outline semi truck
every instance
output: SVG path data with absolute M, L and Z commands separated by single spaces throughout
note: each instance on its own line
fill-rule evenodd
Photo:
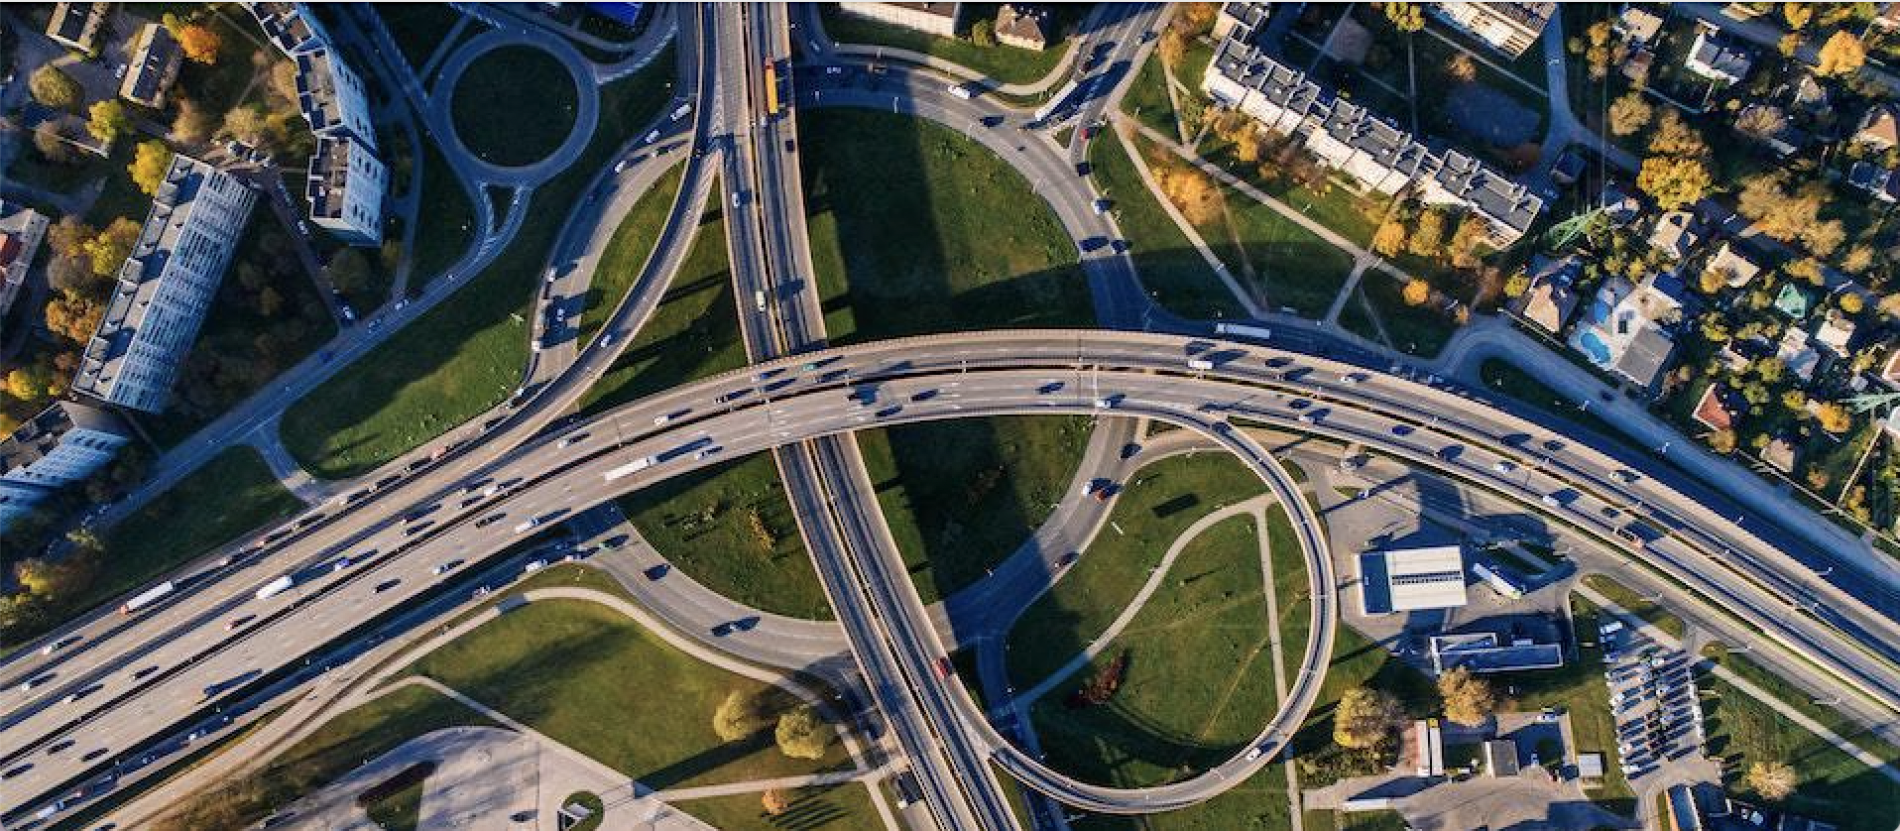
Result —
M 1264 327 L 1222 322 L 1216 324 L 1216 333 L 1225 336 L 1245 338 L 1266 341 L 1271 339 L 1271 330 Z
M 173 592 L 176 588 L 173 582 L 165 581 L 142 592 L 127 600 L 120 608 L 120 614 L 127 615 L 137 612 Z
M 296 585 L 295 576 L 286 573 L 274 579 L 256 591 L 255 598 L 259 600 L 269 599 L 290 589 Z
M 603 477 L 609 482 L 646 469 L 655 463 L 655 457 L 648 456 L 637 459 L 629 464 L 618 467 L 606 472 Z

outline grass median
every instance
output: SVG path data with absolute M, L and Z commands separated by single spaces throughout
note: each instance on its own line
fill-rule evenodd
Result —
M 1128 243 L 1142 283 L 1160 305 L 1177 314 L 1191 318 L 1244 317 L 1243 308 L 1148 189 L 1123 141 L 1111 130 L 1103 130 L 1090 142 L 1089 153 L 1095 183 L 1102 195 L 1112 203 L 1115 219 Z
M 469 250 L 476 233 L 474 208 L 469 194 L 432 137 L 424 137 L 422 148 L 419 203 L 427 212 L 428 220 L 419 227 L 415 236 L 409 284 L 411 290 L 418 289 L 440 276 Z
M 788 696 L 775 688 L 700 661 L 607 606 L 576 600 L 541 600 L 505 613 L 417 661 L 412 668 L 650 787 L 661 789 L 800 775 L 849 766 L 847 754 L 835 737 L 821 760 L 806 761 L 783 756 L 775 746 L 769 724 L 740 740 L 725 742 L 713 731 L 713 713 L 733 690 L 785 707 Z
M 1656 627 L 1674 638 L 1681 639 L 1686 633 L 1686 626 L 1679 616 L 1664 609 L 1656 602 L 1636 592 L 1609 576 L 1601 574 L 1588 574 L 1582 580 L 1584 585 L 1600 594 L 1626 612 Z
M 675 66 L 670 47 L 636 75 L 601 88 L 600 126 L 575 163 L 535 190 L 517 234 L 488 267 L 431 310 L 289 408 L 282 419 L 282 439 L 306 470 L 329 479 L 358 475 L 423 444 L 501 402 L 519 382 L 528 354 L 528 325 L 535 285 L 555 242 L 584 189 L 625 140 L 653 119 L 669 96 Z
M 1265 492 L 1265 483 L 1229 453 L 1212 451 L 1163 459 L 1138 470 L 1119 495 L 1105 526 L 1067 574 L 1023 613 L 1009 635 L 1008 656 L 1009 676 L 1020 690 L 1041 682 L 1099 637 L 1136 596 L 1166 552 L 1189 526 L 1215 509 Z
M 610 237 L 599 258 L 595 274 L 588 285 L 578 326 L 578 343 L 585 346 L 607 322 L 643 272 L 675 203 L 680 188 L 685 166 L 676 161 L 635 202 Z

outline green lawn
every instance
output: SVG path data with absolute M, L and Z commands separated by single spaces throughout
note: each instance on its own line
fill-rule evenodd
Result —
M 666 100 L 675 62 L 668 50 L 637 75 L 602 88 L 601 126 L 576 163 L 537 189 L 527 208 L 529 215 L 512 241 L 489 267 L 445 301 L 288 409 L 282 419 L 282 439 L 307 470 L 335 479 L 361 473 L 426 442 L 501 402 L 519 382 L 529 348 L 527 320 L 535 287 L 555 239 L 592 175 L 607 163 L 624 139 L 652 119 Z
M 607 607 L 586 601 L 538 601 L 504 614 L 417 661 L 413 668 L 647 785 L 660 789 L 796 775 L 844 767 L 850 764 L 841 744 L 835 741 L 824 758 L 815 762 L 791 759 L 776 750 L 769 727 L 733 744 L 721 741 L 712 730 L 712 716 L 722 699 L 732 690 L 766 696 L 785 706 L 785 696 L 767 685 L 706 665 Z
M 1276 762 L 1266 767 L 1245 782 L 1207 801 L 1188 808 L 1140 817 L 1089 815 L 1070 824 L 1075 831 L 1283 831 L 1291 827 L 1291 808 L 1283 762 Z
M 840 13 L 834 4 L 824 4 L 821 13 L 826 34 L 840 43 L 889 46 L 923 53 L 967 67 L 1002 83 L 1027 83 L 1040 80 L 1056 67 L 1064 51 L 1065 43 L 1058 42 L 1041 52 L 1000 45 L 983 47 L 963 38 L 946 38 Z M 984 16 L 995 19 L 994 4 L 973 4 L 964 11 L 962 33 L 966 33 L 971 22 Z M 1064 28 L 1063 19 L 1075 15 L 1058 12 L 1058 28 Z
M 1369 303 L 1391 341 L 1390 346 L 1407 354 L 1425 357 L 1436 356 L 1459 327 L 1448 315 L 1428 304 L 1414 306 L 1406 303 L 1402 297 L 1403 283 L 1382 273 L 1372 273 L 1362 279 L 1356 291 L 1356 297 Z M 1361 318 L 1343 315 L 1340 322 L 1349 330 L 1375 341 L 1380 341 L 1379 331 Z
M 365 806 L 365 815 L 383 831 L 415 831 L 418 827 L 425 780 L 418 780 Z
M 416 4 L 389 4 L 376 7 L 375 12 L 381 16 L 393 39 L 411 67 L 419 72 L 458 20 L 462 17 L 461 13 L 446 5 L 420 3 Z
M 762 793 L 752 793 L 670 802 L 672 806 L 705 822 L 721 831 L 845 831 L 881 827 L 881 821 L 865 784 L 855 783 L 794 789 L 788 795 L 789 806 L 776 816 L 766 814 L 762 806 Z
M 1121 613 L 1148 578 L 1149 573 L 1185 529 L 1208 512 L 1265 492 L 1265 484 L 1250 470 L 1225 451 L 1167 458 L 1139 470 L 1118 497 L 1105 527 L 1064 578 L 1028 608 L 1009 634 L 1009 673 L 1018 689 L 1037 684 L 1079 653 Z
M 926 333 L 1012 327 L 1079 327 L 1094 323 L 1091 301 L 1076 249 L 1053 214 L 1016 169 L 970 140 L 941 125 L 904 116 L 865 110 L 819 110 L 802 113 L 799 122 L 802 173 L 807 200 L 812 255 L 832 343 L 844 343 Z
M 1789 721 L 1783 714 L 1787 703 L 1765 703 L 1749 697 L 1728 683 L 1710 674 L 1697 679 L 1709 737 L 1708 750 L 1722 761 L 1726 788 L 1751 803 L 1764 803 L 1744 779 L 1751 764 L 1776 760 L 1794 767 L 1800 780 L 1794 795 L 1778 805 L 1799 815 L 1835 825 L 1844 831 L 1886 831 L 1900 825 L 1900 785 Z
M 586 345 L 611 316 L 640 275 L 652 252 L 676 199 L 684 172 L 684 164 L 675 164 L 638 198 L 609 240 L 601 255 L 596 273 L 589 285 L 579 323 L 579 343 Z
M 102 537 L 106 548 L 105 569 L 91 589 L 76 604 L 81 609 L 134 588 L 191 559 L 260 526 L 288 516 L 304 506 L 278 483 L 255 450 L 245 445 L 229 448 L 152 500 L 145 507 L 109 529 Z
M 1151 786 L 1184 779 L 1235 754 L 1278 710 L 1256 525 L 1250 517 L 1236 516 L 1211 525 L 1185 547 L 1160 588 L 1123 631 L 1086 668 L 1070 676 L 1035 704 L 1031 715 L 1050 764 L 1090 782 L 1125 787 Z M 1069 699 L 1073 692 L 1123 657 L 1127 665 L 1121 688 L 1106 704 L 1079 707 Z M 1274 554 L 1296 557 L 1298 548 Z
M 540 161 L 562 145 L 575 125 L 578 91 L 566 68 L 552 54 L 535 46 L 511 45 L 498 47 L 474 60 L 456 81 L 451 102 L 454 128 L 468 150 L 490 163 L 507 166 L 525 165 Z
M 1791 709 L 1798 711 L 1822 724 L 1829 730 L 1893 765 L 1900 766 L 1900 748 L 1868 730 L 1865 726 L 1844 716 L 1838 710 L 1816 704 L 1814 695 L 1796 686 L 1783 677 L 1742 654 L 1731 652 L 1719 643 L 1703 648 L 1702 654 L 1762 689 Z
M 1302 662 L 1311 629 L 1311 586 L 1306 564 L 1293 527 L 1284 508 L 1275 504 L 1267 513 L 1272 573 L 1282 643 L 1281 664 L 1284 675 L 1290 684 Z M 1298 470 L 1297 466 L 1289 465 L 1289 469 Z
M 1606 575 L 1591 574 L 1583 577 L 1583 583 L 1623 609 L 1674 637 L 1682 638 L 1686 631 L 1685 625 L 1679 617 Z
M 1124 145 L 1111 130 L 1105 130 L 1092 139 L 1089 154 L 1098 190 L 1112 203 L 1115 218 L 1130 247 L 1142 283 L 1159 304 L 1176 313 L 1190 318 L 1243 317 L 1244 310 L 1143 183 Z
M 936 421 L 857 433 L 858 439 L 881 506 L 919 592 L 926 603 L 945 598 L 978 580 L 1028 540 L 1062 498 L 1074 477 L 1092 425 L 1087 418 L 1031 416 Z
M 1197 228 L 1208 245 L 1264 308 L 1291 308 L 1296 314 L 1310 318 L 1322 318 L 1350 275 L 1353 265 L 1350 255 L 1298 225 L 1269 206 L 1228 187 L 1222 191 L 1228 211 L 1221 219 Z M 1250 280 L 1247 273 L 1249 266 L 1254 273 Z
M 589 414 L 749 364 L 737 321 L 722 212 L 717 200 L 709 202 L 688 254 L 653 313 L 613 365 L 587 393 L 581 403 L 582 411 Z
M 1142 65 L 1131 82 L 1121 104 L 1122 111 L 1133 115 L 1143 124 L 1169 137 L 1178 137 L 1178 120 L 1171 98 L 1168 93 L 1162 59 L 1157 52 L 1151 55 Z
M 765 611 L 806 619 L 831 619 L 832 612 L 805 548 L 771 454 L 759 453 L 685 476 L 675 477 L 621 497 L 618 504 L 659 553 L 693 579 L 721 595 Z
M 317 790 L 370 760 L 378 757 L 409 740 L 443 728 L 462 726 L 496 726 L 485 717 L 434 691 L 411 687 L 390 692 L 336 717 L 269 763 L 261 772 L 197 795 L 185 810 L 154 827 L 159 831 L 191 831 L 214 827 L 248 827 L 279 807 Z
M 1605 776 L 1602 786 L 1589 792 L 1591 797 L 1605 808 L 1626 816 L 1634 816 L 1636 801 L 1619 764 L 1615 720 L 1610 706 L 1602 653 L 1593 634 L 1599 625 L 1600 609 L 1574 592 L 1568 598 L 1576 631 L 1587 635 L 1576 640 L 1593 644 L 1579 648 L 1580 658 L 1557 669 L 1495 675 L 1495 683 L 1514 686 L 1517 690 L 1511 709 L 1530 711 L 1548 707 L 1567 711 L 1578 752 L 1601 752 L 1605 761 Z
M 474 209 L 469 196 L 434 140 L 425 137 L 421 159 L 419 204 L 426 207 L 415 237 L 409 286 L 418 289 L 447 270 L 469 249 L 476 233 Z M 405 5 L 391 8 L 411 8 Z

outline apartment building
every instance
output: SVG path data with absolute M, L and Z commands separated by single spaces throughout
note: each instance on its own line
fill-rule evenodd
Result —
M 320 135 L 310 161 L 306 190 L 311 220 L 351 245 L 379 246 L 382 239 L 382 203 L 390 181 L 387 169 L 361 142 L 349 135 Z
M 297 80 L 300 107 L 314 135 L 346 134 L 375 151 L 375 137 L 366 90 L 360 77 L 338 58 L 337 54 L 329 47 L 320 47 L 294 55 L 298 67 Z
M 962 3 L 926 2 L 840 2 L 839 11 L 853 16 L 911 29 L 942 37 L 955 37 L 962 12 Z
M 1244 42 L 1249 40 L 1264 26 L 1271 14 L 1271 3 L 1254 0 L 1223 2 L 1213 25 L 1212 36 L 1218 41 L 1231 37 Z
M 120 97 L 139 105 L 155 109 L 163 108 L 169 90 L 181 71 L 184 56 L 182 47 L 167 29 L 158 24 L 148 23 L 142 27 L 133 43 L 130 63 L 119 90 Z
M 286 56 L 292 57 L 329 45 L 328 34 L 314 17 L 304 13 L 303 4 L 284 2 L 255 2 L 245 4 L 253 17 L 269 40 Z
M 57 2 L 44 33 L 56 43 L 81 53 L 92 54 L 98 46 L 98 36 L 109 14 L 110 2 L 85 3 Z
M 1478 39 L 1493 48 L 1513 58 L 1521 56 L 1540 37 L 1559 5 L 1553 2 L 1519 3 L 1503 2 L 1439 2 L 1429 5 L 1432 15 L 1443 22 Z
M 25 206 L 0 200 L 0 320 L 4 320 L 7 313 L 23 289 L 27 274 L 36 255 L 49 223 L 48 218 Z M 0 338 L 5 336 L 4 328 L 0 326 Z
M 0 531 L 31 512 L 58 489 L 85 480 L 103 469 L 130 440 L 130 433 L 117 417 L 103 410 L 75 402 L 59 400 L 0 440 Z
M 153 206 L 132 253 L 120 271 L 99 328 L 86 346 L 72 391 L 150 414 L 162 413 L 169 401 L 171 388 L 210 307 L 257 197 L 239 180 L 203 162 L 178 153 L 154 197 Z

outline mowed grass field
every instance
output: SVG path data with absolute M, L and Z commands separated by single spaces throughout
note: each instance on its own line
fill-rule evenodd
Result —
M 579 321 L 579 345 L 587 344 L 607 321 L 638 279 L 653 250 L 679 192 L 685 165 L 675 162 L 648 190 L 637 199 L 610 238 L 600 257 L 597 270 L 588 287 Z
M 519 382 L 529 350 L 527 321 L 536 285 L 556 239 L 583 190 L 624 141 L 653 119 L 668 98 L 675 65 L 670 51 L 657 57 L 641 73 L 601 88 L 601 117 L 598 131 L 574 164 L 538 188 L 525 208 L 528 216 L 511 242 L 489 266 L 445 300 L 285 411 L 280 430 L 285 444 L 307 470 L 326 479 L 358 475 L 423 444 L 501 402 Z
M 871 802 L 868 786 L 856 782 L 839 785 L 787 789 L 788 806 L 779 815 L 769 815 L 763 810 L 762 793 L 748 793 L 672 802 L 672 806 L 701 820 L 721 831 L 851 831 L 881 827 L 881 819 Z
M 412 670 L 437 680 L 649 786 L 661 789 L 798 775 L 849 766 L 849 758 L 835 739 L 826 756 L 816 761 L 790 759 L 776 749 L 769 726 L 738 742 L 724 742 L 712 731 L 712 715 L 728 693 L 735 690 L 785 701 L 784 694 L 759 682 L 718 669 L 679 650 L 611 608 L 585 601 L 543 600 L 510 611 L 417 661 Z

